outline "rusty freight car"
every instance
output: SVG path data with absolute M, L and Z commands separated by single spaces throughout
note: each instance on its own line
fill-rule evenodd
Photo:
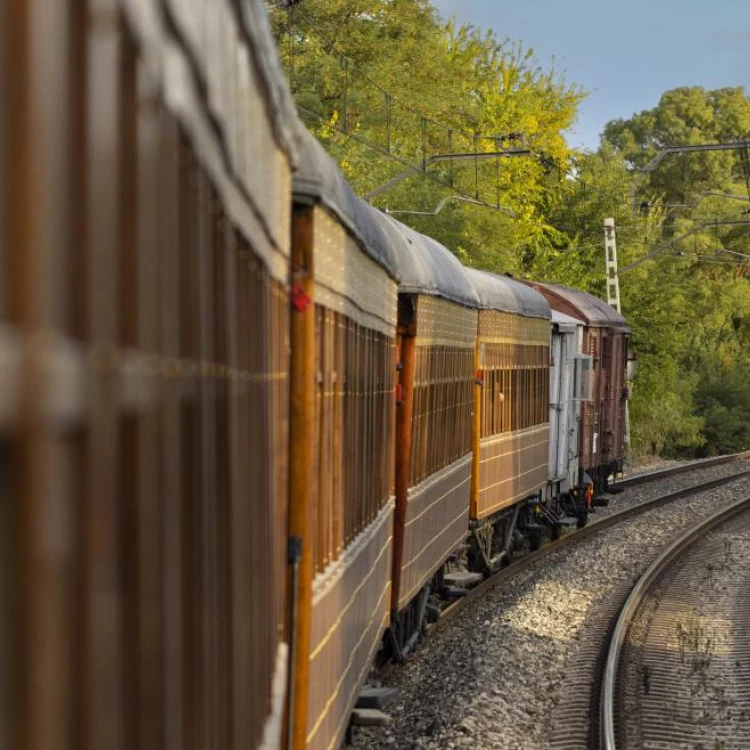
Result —
M 590 366 L 578 368 L 576 389 L 582 401 L 579 440 L 579 485 L 583 484 L 583 473 L 588 474 L 598 492 L 606 489 L 609 476 L 622 470 L 626 455 L 625 430 L 626 403 L 628 395 L 626 370 L 630 348 L 630 329 L 624 317 L 602 300 L 586 292 L 560 285 L 527 282 L 544 295 L 553 309 L 581 320 L 584 324 L 582 347 L 582 354 L 590 356 Z

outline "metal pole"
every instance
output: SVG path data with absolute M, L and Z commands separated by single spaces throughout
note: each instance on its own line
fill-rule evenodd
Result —
M 615 218 L 604 218 L 605 265 L 607 280 L 607 303 L 621 314 L 621 306 L 616 243 Z M 624 406 L 624 438 L 629 463 L 632 463 L 629 411 L 629 403 L 626 398 Z
M 621 311 L 617 257 L 615 231 L 615 222 L 614 218 L 605 218 L 604 224 L 605 258 L 607 282 L 607 302 L 619 312 Z

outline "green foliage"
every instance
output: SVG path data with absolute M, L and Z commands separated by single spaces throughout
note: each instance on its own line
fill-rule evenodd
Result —
M 291 12 L 276 9 L 272 15 L 280 49 L 302 117 L 336 158 L 358 195 L 366 194 L 412 165 L 437 155 L 492 152 L 510 143 L 490 137 L 521 131 L 528 145 L 551 161 L 566 163 L 570 153 L 562 132 L 572 124 L 582 92 L 568 85 L 555 70 L 542 70 L 523 46 L 468 27 L 442 21 L 428 0 L 309 0 Z M 520 271 L 517 248 L 527 243 L 545 244 L 546 168 L 535 155 L 521 158 L 441 161 L 427 165 L 432 179 L 414 175 L 376 198 L 373 204 L 386 210 L 432 212 L 447 197 L 446 206 L 435 216 L 395 212 L 397 218 L 445 243 L 467 263 L 500 271 Z M 480 208 L 454 198 L 459 194 L 504 207 L 499 211 Z
M 744 451 L 750 446 L 750 365 L 745 359 L 725 365 L 719 365 L 712 363 L 706 367 L 701 379 L 696 398 L 697 405 L 705 421 L 704 432 L 707 448 L 706 455 Z
M 608 195 L 579 189 L 566 192 L 560 205 L 552 212 L 551 220 L 570 240 L 570 246 L 536 257 L 530 273 L 575 285 L 605 297 L 601 243 L 588 244 L 599 233 L 605 215 L 617 217 L 619 266 L 622 270 L 658 247 L 662 250 L 651 259 L 620 275 L 623 312 L 631 323 L 639 364 L 631 407 L 634 452 L 674 455 L 709 454 L 750 448 L 750 416 L 744 408 L 750 398 L 750 374 L 743 358 L 750 342 L 750 284 L 747 278 L 750 234 L 746 225 L 709 226 L 750 218 L 747 187 L 737 151 L 708 152 L 666 157 L 653 172 L 639 173 L 633 167 L 644 167 L 665 146 L 731 142 L 750 135 L 750 100 L 740 88 L 710 92 L 696 87 L 666 92 L 656 108 L 607 125 L 599 152 L 579 158 L 578 175 L 604 189 Z
M 603 219 L 615 218 L 621 270 L 658 248 L 654 258 L 625 271 L 621 277 L 622 310 L 631 324 L 639 362 L 631 408 L 635 452 L 680 455 L 750 448 L 750 366 L 744 352 L 750 350 L 750 284 L 746 278 L 750 245 L 748 226 L 727 223 L 750 218 L 747 175 L 737 150 L 667 156 L 651 172 L 640 172 L 664 147 L 727 142 L 750 138 L 750 100 L 740 88 L 707 91 L 697 87 L 668 90 L 655 108 L 608 124 L 596 154 L 570 152 L 562 134 L 573 122 L 582 93 L 553 70 L 542 70 L 522 44 L 442 21 L 428 0 L 307 0 L 298 9 L 271 12 L 280 49 L 302 117 L 338 161 L 357 194 L 365 194 L 412 166 L 427 162 L 430 179 L 414 174 L 374 199 L 374 204 L 450 247 L 465 264 L 570 285 L 605 298 Z M 521 131 L 534 156 L 508 159 L 430 161 L 435 155 L 494 151 L 509 144 L 486 136 Z M 470 196 L 503 207 L 498 212 L 458 198 Z

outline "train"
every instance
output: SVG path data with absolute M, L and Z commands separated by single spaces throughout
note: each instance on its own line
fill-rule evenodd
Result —
M 586 521 L 594 500 L 625 461 L 630 329 L 622 315 L 585 291 L 466 268 L 449 249 L 357 198 L 337 166 L 297 117 L 261 0 L 62 0 L 54 4 L 13 0 L 0 10 L 0 107 L 5 114 L 0 134 L 0 577 L 0 747 L 31 748 L 337 748 L 374 660 L 408 657 L 439 597 L 457 597 L 515 555 Z

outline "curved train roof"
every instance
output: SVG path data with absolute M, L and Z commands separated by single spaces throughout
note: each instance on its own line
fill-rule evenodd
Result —
M 381 227 L 390 240 L 397 259 L 399 290 L 403 292 L 438 296 L 468 307 L 476 308 L 481 306 L 475 288 L 467 274 L 467 270 L 451 252 L 440 243 L 419 233 L 389 216 L 377 211 L 377 219 Z
M 629 332 L 630 328 L 624 317 L 604 301 L 584 291 L 562 285 L 533 282 L 524 282 L 544 294 L 552 307 L 564 313 L 581 319 L 586 325 L 608 327 Z
M 248 48 L 254 57 L 255 69 L 262 81 L 268 102 L 273 113 L 273 126 L 277 138 L 295 165 L 298 157 L 296 124 L 297 118 L 295 105 L 287 84 L 287 78 L 282 68 L 269 18 L 261 0 L 245 0 L 239 4 L 244 29 L 251 43 Z
M 297 201 L 322 204 L 332 213 L 358 241 L 365 252 L 395 278 L 399 278 L 398 263 L 390 241 L 386 236 L 378 219 L 379 212 L 357 197 L 350 187 L 336 163 L 314 136 L 300 122 L 298 139 L 300 145 L 298 167 L 293 176 L 293 194 Z
M 556 310 L 552 310 L 552 322 L 556 324 L 564 324 L 578 326 L 584 325 L 584 321 L 579 318 L 566 314 Z
M 550 305 L 543 295 L 526 285 L 508 277 L 476 269 L 466 268 L 466 272 L 474 285 L 482 308 L 504 311 L 522 316 L 550 319 L 551 313 Z

